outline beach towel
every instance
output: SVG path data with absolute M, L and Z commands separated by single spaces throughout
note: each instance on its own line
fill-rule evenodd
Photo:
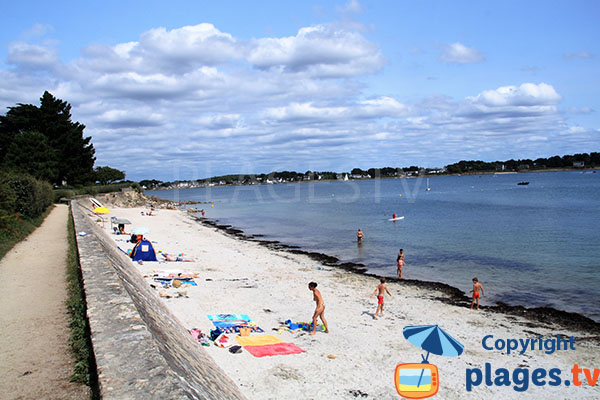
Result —
M 245 327 L 250 328 L 253 332 L 257 332 L 261 333 L 265 331 L 259 327 L 254 323 L 253 323 L 248 315 L 244 314 L 216 314 L 212 315 L 207 315 L 207 316 L 214 326 L 228 333 L 239 333 L 240 329 Z
M 240 345 L 245 346 L 258 346 L 276 344 L 281 343 L 285 343 L 284 341 L 277 337 L 270 335 L 265 335 L 261 336 L 236 336 L 236 340 Z
M 313 327 L 312 323 L 302 322 L 293 322 L 290 320 L 286 320 L 285 322 L 290 330 L 303 329 L 301 330 L 307 331 L 311 331 Z M 324 326 L 323 329 L 324 331 Z
M 252 346 L 244 346 L 244 349 L 256 357 L 297 354 L 306 351 L 291 343 L 287 343 L 279 343 L 266 345 Z
M 181 286 L 187 286 L 185 285 L 192 286 L 197 286 L 197 284 L 193 279 L 189 278 L 184 279 L 176 278 L 153 278 L 154 281 L 159 283 L 164 286 L 172 286 L 172 283 L 173 279 L 178 279 L 181 283 L 180 287 Z
M 251 321 L 250 317 L 248 315 L 244 314 L 216 314 L 212 315 L 207 315 L 208 319 L 212 321 L 234 321 L 236 320 Z
M 238 326 L 242 326 L 247 327 L 245 326 L 250 326 L 249 321 L 240 320 L 236 320 L 234 321 L 212 321 L 213 325 L 220 328 Z
M 235 325 L 237 326 L 232 326 L 220 327 L 220 329 L 227 333 L 231 334 L 235 333 L 239 334 L 241 329 L 243 328 L 247 328 L 251 330 L 251 332 L 258 333 L 264 333 L 263 329 L 257 326 L 243 326 Z

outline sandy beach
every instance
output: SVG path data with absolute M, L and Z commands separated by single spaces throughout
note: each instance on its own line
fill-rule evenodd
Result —
M 396 364 L 419 363 L 426 353 L 403 337 L 403 327 L 419 325 L 438 325 L 464 346 L 464 353 L 457 357 L 429 355 L 429 361 L 439 368 L 439 391 L 435 398 L 448 399 L 491 398 L 560 399 L 569 398 L 600 399 L 600 388 L 589 384 L 583 371 L 578 375 L 582 385 L 577 386 L 571 372 L 574 364 L 591 370 L 600 367 L 600 349 L 598 331 L 584 331 L 486 310 L 475 311 L 443 301 L 446 293 L 401 282 L 389 282 L 388 287 L 393 296 L 385 296 L 384 318 L 373 319 L 378 300 L 370 297 L 379 282 L 377 278 L 322 264 L 306 255 L 271 249 L 254 242 L 239 239 L 198 221 L 180 210 L 156 210 L 154 216 L 141 215 L 145 208 L 111 208 L 110 216 L 129 219 L 133 224 L 125 226 L 128 232 L 134 227 L 147 227 L 151 231 L 144 236 L 153 243 L 155 250 L 194 259 L 194 262 L 147 262 L 134 264 L 149 283 L 156 286 L 156 293 L 168 307 L 187 329 L 198 328 L 208 334 L 214 327 L 206 315 L 225 313 L 246 314 L 266 332 L 257 335 L 273 335 L 286 342 L 292 342 L 305 351 L 299 354 L 255 357 L 246 350 L 237 355 L 213 345 L 203 347 L 249 399 L 312 398 L 316 399 L 351 398 L 398 399 L 393 377 Z M 316 306 L 307 285 L 312 281 L 317 282 L 326 305 L 325 314 L 331 333 L 319 331 L 313 337 L 300 330 L 277 332 L 285 320 L 309 322 Z M 510 353 L 496 348 L 509 339 L 555 339 L 557 334 L 573 339 L 573 348 L 549 353 L 536 347 Z M 198 273 L 197 286 L 163 289 L 149 276 L 159 271 L 166 273 Z M 560 369 L 561 385 L 553 386 L 548 374 L 542 386 L 533 383 L 533 371 L 537 369 Z M 126 236 L 111 234 L 109 222 L 103 227 L 124 252 L 133 247 Z M 490 383 L 486 385 L 486 363 L 489 367 Z

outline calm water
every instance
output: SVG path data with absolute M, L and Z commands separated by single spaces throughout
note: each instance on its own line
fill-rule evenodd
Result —
M 477 276 L 484 287 L 488 300 L 531 306 L 549 305 L 559 309 L 580 312 L 600 322 L 600 262 L 598 258 L 600 247 L 600 173 L 568 172 L 538 173 L 430 178 L 431 191 L 427 191 L 425 178 L 372 180 L 340 182 L 311 182 L 283 185 L 264 185 L 157 191 L 149 193 L 168 200 L 214 201 L 214 207 L 204 203 L 207 217 L 243 230 L 248 234 L 263 234 L 264 238 L 335 256 L 344 261 L 364 263 L 374 273 L 394 276 L 396 253 L 404 247 L 407 261 L 402 274 L 407 278 L 445 282 L 468 292 L 471 288 L 471 278 Z M 360 227 L 366 235 L 362 245 L 356 245 L 355 234 Z M 405 220 L 393 222 L 387 220 L 394 212 Z M 519 181 L 530 181 L 529 186 L 517 186 Z

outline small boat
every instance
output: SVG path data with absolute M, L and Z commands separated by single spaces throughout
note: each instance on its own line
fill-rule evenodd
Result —
M 431 189 L 430 185 L 429 184 L 429 178 L 427 178 L 427 184 L 426 191 L 430 191 Z
M 516 185 L 523 185 L 521 186 L 529 185 L 530 182 L 526 181 L 521 181 L 523 182 L 520 182 Z

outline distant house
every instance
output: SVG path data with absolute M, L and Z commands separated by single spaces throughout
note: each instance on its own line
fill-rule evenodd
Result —
M 573 167 L 576 168 L 584 168 L 585 166 L 585 162 L 583 161 L 574 161 L 573 163 Z
M 520 164 L 519 166 L 518 164 L 518 169 L 521 170 L 529 169 L 530 167 L 530 165 L 528 164 Z

